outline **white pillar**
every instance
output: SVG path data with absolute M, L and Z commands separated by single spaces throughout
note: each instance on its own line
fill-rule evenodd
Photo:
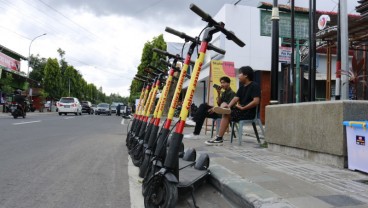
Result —
M 348 29 L 348 20 L 347 5 L 347 1 L 345 0 L 340 0 L 341 18 L 341 68 L 344 73 L 342 73 L 341 80 L 341 100 L 345 100 L 349 99 L 349 79 L 346 73 L 347 72 L 349 71 L 349 50 Z

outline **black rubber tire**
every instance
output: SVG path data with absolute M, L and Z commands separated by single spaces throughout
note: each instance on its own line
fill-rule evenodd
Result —
M 62 114 L 62 113 L 58 113 L 60 117 Z
M 153 177 L 156 172 L 160 170 L 160 168 L 152 164 L 150 164 L 147 169 L 146 174 L 144 177 L 142 184 L 142 193 L 143 197 L 145 195 L 145 191 L 148 184 L 150 178 Z
M 130 153 L 132 160 L 133 164 L 137 167 L 140 167 L 143 161 L 143 143 L 142 145 L 138 145 L 131 150 L 131 155 Z
M 158 179 L 153 179 L 147 187 L 147 193 L 144 197 L 144 203 L 146 208 L 157 208 L 161 207 L 168 208 L 175 207 L 177 203 L 178 198 L 178 194 L 177 185 L 174 183 L 169 182 L 165 177 L 157 175 L 158 176 L 153 176 Z
M 150 164 L 151 156 L 148 156 L 150 155 L 144 153 L 143 159 L 142 163 L 139 168 L 139 177 L 144 178 L 147 172 L 148 167 Z

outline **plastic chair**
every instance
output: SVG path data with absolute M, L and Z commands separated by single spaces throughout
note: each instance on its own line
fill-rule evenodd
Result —
M 234 130 L 234 126 L 238 123 L 238 142 L 240 146 L 242 142 L 243 126 L 246 124 L 251 123 L 257 139 L 258 143 L 261 143 L 260 140 L 256 125 L 257 124 L 259 125 L 262 132 L 263 136 L 265 135 L 263 126 L 261 121 L 259 117 L 258 106 L 256 108 L 256 114 L 254 119 L 248 120 L 240 120 L 239 122 L 231 122 L 231 131 L 232 129 L 231 138 L 231 144 L 233 140 Z

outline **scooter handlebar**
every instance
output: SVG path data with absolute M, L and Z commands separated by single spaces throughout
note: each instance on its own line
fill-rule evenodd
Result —
M 153 51 L 169 57 L 170 58 L 178 58 L 177 55 L 172 54 L 166 51 L 161 50 L 156 48 L 154 48 Z M 180 57 L 179 59 L 181 59 Z
M 190 9 L 199 16 L 202 17 L 203 20 L 209 23 L 211 23 L 215 22 L 209 14 L 205 12 L 197 6 L 196 5 L 192 3 L 191 5 L 190 3 Z
M 195 38 L 188 35 L 182 32 L 180 32 L 169 27 L 167 27 L 166 26 L 165 31 L 177 36 L 181 38 L 186 40 L 187 41 L 196 42 L 194 43 L 200 44 L 200 41 L 199 41 Z M 208 45 L 208 50 L 212 50 L 216 52 L 224 55 L 226 52 L 226 51 L 216 47 L 211 44 Z
M 148 68 L 150 68 L 154 70 L 164 74 L 165 72 L 163 70 L 159 69 L 156 67 L 149 65 Z
M 135 77 L 132 79 L 142 82 L 146 82 L 146 81 L 137 77 Z
M 207 48 L 208 50 L 212 50 L 220 54 L 224 55 L 226 52 L 226 51 L 215 46 L 211 44 L 208 44 Z
M 154 73 L 156 72 L 151 71 L 147 68 L 146 68 L 143 70 L 149 74 L 151 74 L 157 76 L 160 74 L 158 73 Z
M 192 3 L 190 6 L 190 9 L 202 18 L 202 20 L 207 22 L 211 25 L 216 27 L 217 28 L 223 33 L 225 34 L 227 39 L 231 40 L 235 43 L 241 47 L 245 47 L 245 43 L 240 40 L 234 33 L 234 32 L 228 30 L 224 28 L 224 24 L 222 23 L 217 22 L 208 14 Z
M 242 47 L 246 46 L 245 45 L 245 43 L 238 38 L 233 31 L 229 31 L 225 29 L 224 30 L 226 31 L 222 31 L 226 36 L 227 39 L 231 40 L 239 46 Z
M 185 33 L 181 32 L 180 32 L 169 27 L 166 27 L 165 30 L 167 32 L 177 36 L 183 39 L 186 39 L 187 37 L 187 35 Z

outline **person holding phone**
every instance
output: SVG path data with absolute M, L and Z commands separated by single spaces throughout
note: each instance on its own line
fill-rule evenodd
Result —
M 235 97 L 233 97 L 231 101 L 227 103 L 222 103 L 220 107 L 215 107 L 213 110 L 217 113 L 222 115 L 220 126 L 219 134 L 213 139 L 204 142 L 208 145 L 223 145 L 223 136 L 230 122 L 230 121 L 249 120 L 254 118 L 256 114 L 256 108 L 260 101 L 261 91 L 259 85 L 253 81 L 254 73 L 253 69 L 249 66 L 245 66 L 240 68 L 239 67 L 239 72 L 238 77 L 241 84 L 237 92 Z
M 212 118 L 214 119 L 221 118 L 221 115 L 214 112 L 214 107 L 207 104 L 208 103 L 204 103 L 199 106 L 197 111 L 192 119 L 193 123 L 195 122 L 195 125 L 194 132 L 191 134 L 184 135 L 184 138 L 189 139 L 199 139 L 199 135 L 201 131 L 205 118 Z M 218 94 L 216 102 L 218 106 L 220 106 L 224 103 L 228 103 L 236 96 L 235 92 L 231 89 L 230 85 L 230 81 L 231 82 L 229 77 L 224 76 L 220 78 L 220 82 L 221 84 L 220 86 L 215 84 L 212 86 L 214 87 L 217 94 Z M 191 121 L 187 121 L 187 123 L 191 123 Z

